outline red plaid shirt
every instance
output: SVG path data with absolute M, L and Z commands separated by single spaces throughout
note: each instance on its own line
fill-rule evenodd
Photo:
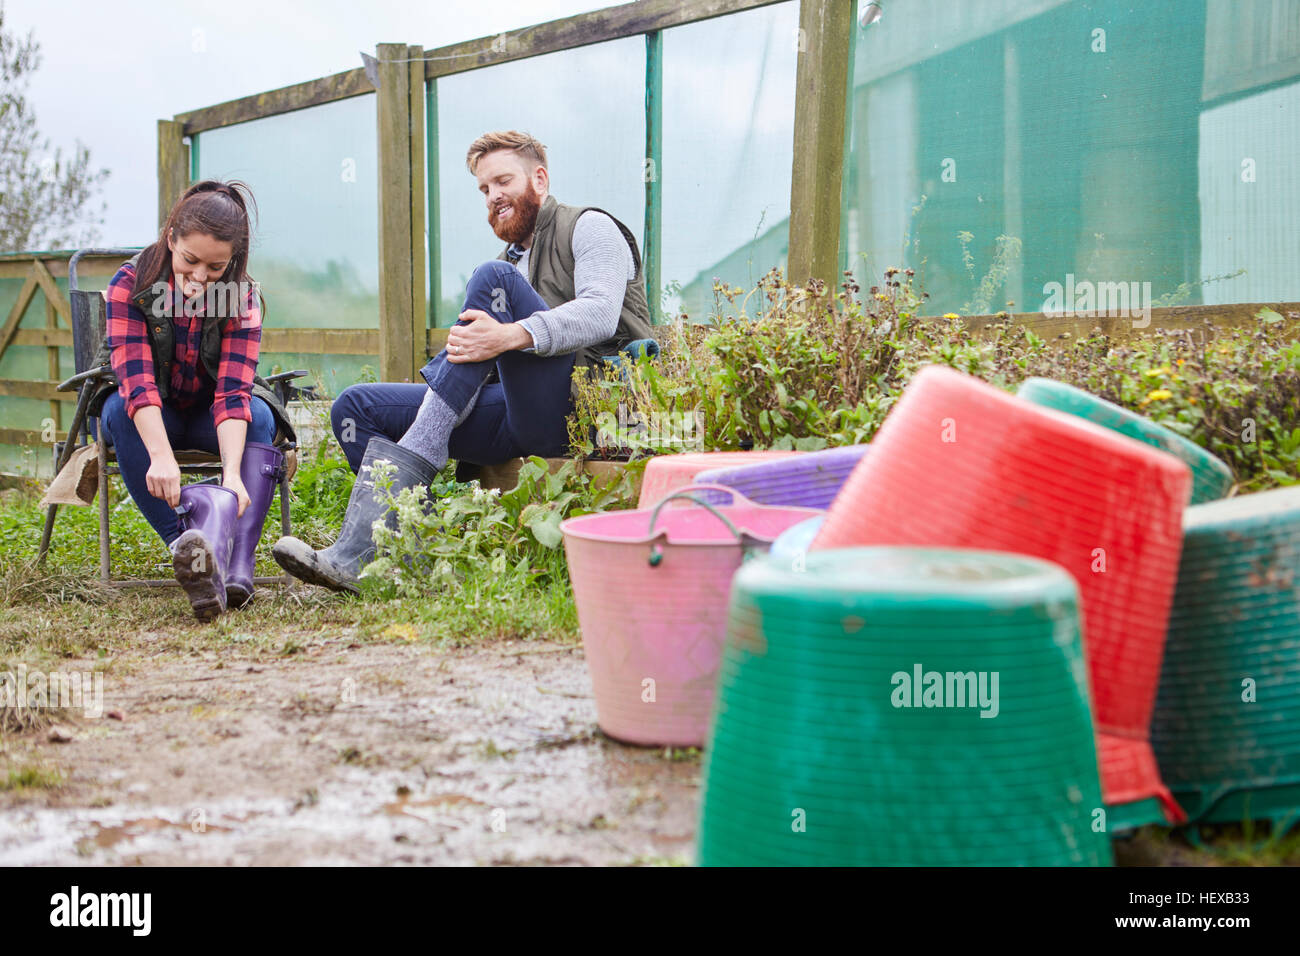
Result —
M 211 402 L 215 425 L 232 418 L 251 422 L 251 391 L 260 349 L 261 325 L 260 303 L 254 288 L 245 301 L 242 315 L 225 322 L 216 384 L 200 361 L 200 345 L 204 319 L 201 301 L 196 309 L 174 308 L 172 317 L 151 320 L 173 322 L 176 349 L 171 370 L 169 403 L 183 410 L 201 402 Z M 119 391 L 131 419 L 141 407 L 163 405 L 156 383 L 146 315 L 130 298 L 137 273 L 129 263 L 120 269 L 108 286 L 106 334 L 111 351 L 111 364 L 119 383 Z M 174 277 L 168 276 L 169 295 L 174 294 Z M 185 311 L 198 311 L 196 315 L 186 316 Z

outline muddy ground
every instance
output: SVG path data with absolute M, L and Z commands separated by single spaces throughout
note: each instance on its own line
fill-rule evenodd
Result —
M 0 791 L 0 865 L 685 864 L 692 862 L 701 769 L 697 753 L 625 746 L 597 731 L 591 686 L 580 645 L 510 640 L 446 649 L 421 643 L 358 644 L 345 632 L 309 641 L 290 657 L 241 652 L 239 642 L 186 659 L 151 649 L 149 633 L 105 675 L 103 717 L 65 722 L 72 739 L 56 743 L 49 729 L 8 736 L 1 745 L 0 769 L 38 767 L 62 775 L 62 786 Z M 60 668 L 89 670 L 94 661 L 65 659 Z

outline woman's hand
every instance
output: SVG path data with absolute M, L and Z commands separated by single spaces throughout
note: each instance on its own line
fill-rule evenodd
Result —
M 238 499 L 238 510 L 237 517 L 241 517 L 250 503 L 249 496 L 239 474 L 235 473 L 226 473 L 223 478 L 222 486 L 235 492 Z
M 180 469 L 169 447 L 165 454 L 151 455 L 151 463 L 146 475 L 147 490 L 156 497 L 164 500 L 173 508 L 179 504 L 180 484 Z

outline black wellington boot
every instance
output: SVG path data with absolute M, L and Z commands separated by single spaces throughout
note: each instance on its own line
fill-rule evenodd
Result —
M 360 592 L 357 583 L 361 568 L 373 558 L 375 549 L 371 531 L 374 521 L 385 516 L 389 527 L 395 527 L 396 518 L 383 499 L 376 499 L 372 465 L 383 459 L 396 468 L 390 491 L 395 496 L 402 488 L 431 484 L 439 474 L 434 465 L 415 453 L 383 438 L 375 437 L 368 444 L 349 501 L 343 525 L 336 542 L 323 550 L 317 551 L 295 537 L 282 537 L 272 549 L 272 556 L 282 568 L 305 582 L 355 594 Z

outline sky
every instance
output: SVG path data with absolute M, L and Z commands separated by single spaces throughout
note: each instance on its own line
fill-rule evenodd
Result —
M 408 43 L 430 48 L 509 31 L 615 4 L 577 0 L 493 0 L 489 3 L 458 0 L 315 0 L 165 0 L 2 0 L 7 30 L 24 38 L 31 30 L 40 46 L 41 66 L 31 79 L 28 98 L 42 135 L 68 156 L 78 140 L 90 146 L 92 166 L 109 168 L 111 174 L 102 195 L 108 206 L 99 237 L 103 245 L 142 246 L 157 238 L 156 122 L 175 114 L 361 66 L 360 50 L 373 55 L 377 43 Z

